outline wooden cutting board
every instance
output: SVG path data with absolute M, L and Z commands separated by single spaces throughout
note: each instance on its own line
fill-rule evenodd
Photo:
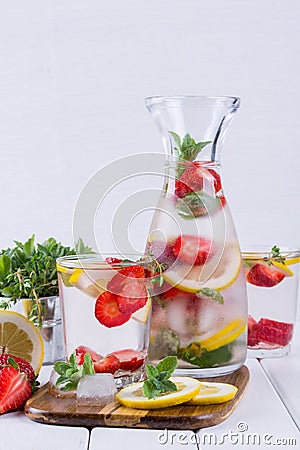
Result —
M 249 381 L 249 371 L 246 366 L 242 366 L 239 370 L 229 375 L 207 379 L 202 379 L 199 381 L 209 381 L 230 383 L 238 387 L 238 392 L 233 400 L 218 405 L 202 406 L 186 406 L 182 405 L 154 410 L 140 410 L 123 407 L 116 402 L 108 404 L 103 408 L 95 407 L 82 407 L 78 408 L 76 405 L 76 398 L 58 398 L 51 396 L 48 392 L 48 383 L 44 386 L 33 396 L 27 402 L 25 408 L 25 413 L 31 420 L 46 424 L 64 425 L 73 426 L 96 426 L 119 427 L 142 428 L 162 429 L 166 428 L 179 429 L 198 429 L 213 426 L 222 422 L 235 410 L 245 391 Z

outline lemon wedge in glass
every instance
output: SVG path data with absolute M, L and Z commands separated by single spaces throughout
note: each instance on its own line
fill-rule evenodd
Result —
M 239 247 L 237 242 L 228 242 L 220 255 L 216 255 L 210 260 L 203 265 L 190 267 L 188 266 L 178 266 L 173 269 L 165 271 L 163 274 L 165 281 L 179 289 L 186 292 L 197 293 L 202 287 L 214 289 L 219 291 L 223 290 L 232 285 L 238 276 L 241 268 L 242 261 Z
M 119 403 L 127 407 L 138 409 L 157 409 L 181 404 L 190 400 L 196 396 L 200 392 L 201 384 L 198 380 L 188 377 L 171 377 L 169 380 L 176 384 L 177 388 L 176 392 L 165 393 L 149 400 L 143 393 L 143 382 L 135 383 L 122 389 L 117 393 L 116 397 Z

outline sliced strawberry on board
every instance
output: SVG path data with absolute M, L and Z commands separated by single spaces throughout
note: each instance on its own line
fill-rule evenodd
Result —
M 32 393 L 32 387 L 30 382 L 27 378 L 26 374 L 20 373 L 18 369 L 11 367 L 4 367 L 0 372 L 0 414 L 13 410 L 17 410 L 23 408 L 26 402 Z
M 285 277 L 285 275 L 272 266 L 268 266 L 261 264 L 256 264 L 251 267 L 246 276 L 247 281 L 251 284 L 261 287 L 272 287 L 276 285 L 282 281 Z
M 206 238 L 202 237 L 187 235 L 180 235 L 176 240 L 173 247 L 173 251 L 176 256 L 182 261 L 190 265 L 202 265 L 213 255 L 212 242 Z
M 114 352 L 111 355 L 115 356 L 119 361 L 120 363 L 120 369 L 123 370 L 129 370 L 133 372 L 143 365 L 145 358 L 144 354 L 141 352 L 136 351 L 131 349 L 124 349 L 126 350 L 122 350 Z
M 109 328 L 119 326 L 127 322 L 130 318 L 132 314 L 124 314 L 120 311 L 117 300 L 117 296 L 110 292 L 106 291 L 99 296 L 96 301 L 95 308 L 95 316 L 98 321 L 103 325 Z
M 142 281 L 137 280 L 133 281 L 127 282 L 117 297 L 117 302 L 121 313 L 126 314 L 132 314 L 138 310 L 146 305 L 148 298 L 148 292 Z
M 29 362 L 19 357 L 14 356 L 14 355 L 3 353 L 4 354 L 0 354 L 0 370 L 7 366 L 9 366 L 12 364 L 9 362 L 9 358 L 13 358 L 14 362 L 18 364 L 20 373 L 25 373 L 29 381 L 34 381 L 35 377 L 35 374 L 33 369 Z
M 82 365 L 84 362 L 84 355 L 87 353 L 89 353 L 93 362 L 97 361 L 103 358 L 102 357 L 102 356 L 91 349 L 85 346 L 80 346 L 75 349 L 76 356 L 76 361 L 78 365 Z
M 109 373 L 114 374 L 120 367 L 120 363 L 118 359 L 113 355 L 109 355 L 104 358 L 103 358 L 98 361 L 94 362 L 94 369 L 96 373 Z
M 107 285 L 107 289 L 111 292 L 115 294 L 119 294 L 121 291 L 123 287 L 130 279 L 137 278 L 145 278 L 145 270 L 143 266 L 136 265 L 134 266 L 128 266 L 123 268 L 109 281 Z

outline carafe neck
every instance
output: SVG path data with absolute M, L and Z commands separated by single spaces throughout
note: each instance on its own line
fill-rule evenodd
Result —
M 194 96 L 182 96 L 180 97 L 148 97 L 146 100 L 146 106 L 157 124 L 161 134 L 165 151 L 169 160 L 209 162 L 219 164 L 221 155 L 223 141 L 230 122 L 234 112 L 239 108 L 240 102 L 239 97 L 216 97 Z

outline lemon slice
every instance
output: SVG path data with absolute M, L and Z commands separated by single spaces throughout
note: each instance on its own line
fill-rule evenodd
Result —
M 207 382 L 201 382 L 200 392 L 192 399 L 185 404 L 190 405 L 207 405 L 223 403 L 233 399 L 238 391 L 237 387 L 233 385 L 225 383 Z
M 143 382 L 133 384 L 120 390 L 116 396 L 117 400 L 123 405 L 127 407 L 141 409 L 156 409 L 173 406 L 179 404 L 189 401 L 199 393 L 201 385 L 198 380 L 188 377 L 171 377 L 170 380 L 177 385 L 177 391 L 158 396 L 153 399 L 149 399 L 143 395 Z
M 232 285 L 238 276 L 241 266 L 242 261 L 238 243 L 233 241 L 226 244 L 221 255 L 217 254 L 203 266 L 194 266 L 190 268 L 187 266 L 178 266 L 177 268 L 164 272 L 163 276 L 166 281 L 173 286 L 175 286 L 179 289 L 188 292 L 195 293 L 204 287 L 214 289 L 219 291 L 223 290 Z
M 246 324 L 245 320 L 241 319 L 235 319 L 219 331 L 213 335 L 209 337 L 202 340 L 197 340 L 197 342 L 201 347 L 207 351 L 215 350 L 234 341 L 234 340 L 246 330 Z
M 131 318 L 143 324 L 147 321 L 148 318 L 151 311 L 151 304 L 152 304 L 150 295 L 148 298 L 146 305 L 132 314 Z
M 24 316 L 18 313 L 10 311 L 0 311 L 0 349 L 2 353 L 8 353 L 26 360 L 30 363 L 34 370 L 36 375 L 39 373 L 44 359 L 44 343 L 41 335 L 38 329 Z
M 300 257 L 293 257 L 295 258 L 286 259 L 285 261 L 285 265 L 289 266 L 292 265 L 296 264 L 300 262 Z
M 107 263 L 107 269 L 91 270 L 80 269 L 76 269 L 71 275 L 68 281 L 72 286 L 74 286 L 89 296 L 93 298 L 97 297 L 106 290 L 107 282 L 116 272 Z

